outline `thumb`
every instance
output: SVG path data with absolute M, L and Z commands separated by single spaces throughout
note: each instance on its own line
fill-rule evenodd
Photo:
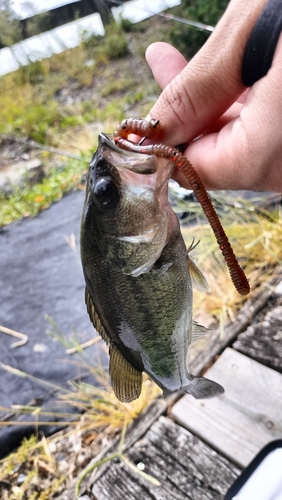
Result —
M 164 90 L 150 112 L 150 116 L 161 121 L 162 129 L 162 141 L 172 145 L 188 142 L 198 135 L 224 113 L 245 89 L 242 82 L 241 69 L 244 50 L 251 31 L 267 0 L 231 0 L 226 11 L 210 37 L 205 44 L 189 63 L 184 66 L 184 58 L 179 54 L 175 56 L 176 52 L 171 50 L 167 44 L 153 44 L 147 49 L 146 58 L 156 80 Z

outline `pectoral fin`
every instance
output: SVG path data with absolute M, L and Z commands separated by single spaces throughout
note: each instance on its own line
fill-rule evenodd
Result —
M 188 256 L 188 262 L 189 270 L 192 282 L 192 285 L 197 289 L 201 291 L 205 291 L 209 292 L 210 290 L 209 286 L 205 277 L 196 264 L 193 258 L 194 257 Z
M 97 313 L 91 297 L 87 287 L 85 289 L 85 302 L 87 307 L 87 311 L 89 315 L 91 321 L 94 327 L 106 343 L 109 344 L 110 340 L 103 326 Z
M 191 341 L 193 342 L 205 336 L 210 330 L 203 326 L 199 324 L 195 321 L 193 319 L 192 324 L 192 337 Z
M 109 355 L 110 353 L 110 363 L 109 370 L 112 386 L 115 394 L 118 399 L 122 402 L 128 403 L 139 397 L 141 392 L 142 386 L 142 372 L 133 367 L 115 347 L 110 343 Z

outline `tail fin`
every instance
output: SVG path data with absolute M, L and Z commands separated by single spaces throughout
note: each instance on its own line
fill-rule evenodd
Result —
M 220 385 L 215 382 L 210 380 L 203 377 L 194 377 L 189 385 L 185 386 L 182 390 L 187 393 L 191 394 L 193 396 L 197 399 L 205 399 L 214 397 L 220 395 L 224 393 L 224 388 Z

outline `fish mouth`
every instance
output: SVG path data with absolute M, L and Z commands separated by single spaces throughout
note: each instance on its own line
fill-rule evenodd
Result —
M 122 149 L 115 144 L 114 139 L 114 135 L 107 135 L 103 133 L 99 133 L 99 146 L 101 146 L 103 155 L 105 158 L 113 164 L 140 174 L 154 174 L 157 170 L 157 163 L 156 159 L 154 155 L 147 155 L 126 150 Z
M 121 153 L 121 151 L 125 154 L 126 154 L 126 152 L 129 157 L 129 152 L 124 150 L 121 150 L 114 142 L 114 135 L 107 135 L 101 132 L 98 137 L 99 137 L 99 143 L 102 144 L 103 144 L 109 147 L 113 150 L 119 153 Z

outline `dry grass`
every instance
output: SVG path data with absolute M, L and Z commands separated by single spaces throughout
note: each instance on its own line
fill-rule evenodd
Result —
M 278 206 L 270 209 L 260 208 L 254 203 L 250 203 L 245 200 L 236 199 L 237 206 L 230 207 L 228 211 L 221 214 L 221 220 L 238 260 L 245 271 L 251 287 L 251 294 L 257 292 L 258 288 L 265 286 L 267 281 L 275 270 L 276 266 L 282 264 L 282 248 L 281 244 L 282 234 L 282 218 Z M 194 310 L 208 313 L 223 323 L 233 319 L 236 312 L 247 298 L 239 295 L 232 284 L 226 265 L 210 228 L 209 224 L 197 224 L 191 227 L 182 226 L 182 232 L 188 247 L 193 238 L 201 240 L 194 253 L 198 264 L 208 281 L 211 291 L 207 294 L 196 290 L 194 296 Z M 198 207 L 195 213 L 198 214 Z
M 90 370 L 95 377 L 97 386 L 84 383 L 72 383 L 72 390 L 66 390 L 53 386 L 58 392 L 58 407 L 66 407 L 75 408 L 77 413 L 67 412 L 56 413 L 56 418 L 62 418 L 61 422 L 50 422 L 47 417 L 53 414 L 34 407 L 21 407 L 13 408 L 14 413 L 33 415 L 35 426 L 35 434 L 38 424 L 38 417 L 41 416 L 40 425 L 45 425 L 41 418 L 46 418 L 46 425 L 66 425 L 66 429 L 47 439 L 41 433 L 24 440 L 22 444 L 16 451 L 0 461 L 0 486 L 1 500 L 28 500 L 33 499 L 42 500 L 54 498 L 69 486 L 82 470 L 103 448 L 109 442 L 124 428 L 136 418 L 162 391 L 146 375 L 144 379 L 141 397 L 131 403 L 121 403 L 115 396 L 111 388 L 108 373 L 101 367 L 92 368 L 82 362 L 80 368 Z M 9 367 L 1 366 L 19 376 L 32 377 Z M 19 423 L 15 420 L 12 424 L 17 425 L 25 425 L 31 422 L 23 422 Z M 12 422 L 3 422 L 2 425 L 11 425 Z M 45 385 L 46 381 L 36 381 Z

